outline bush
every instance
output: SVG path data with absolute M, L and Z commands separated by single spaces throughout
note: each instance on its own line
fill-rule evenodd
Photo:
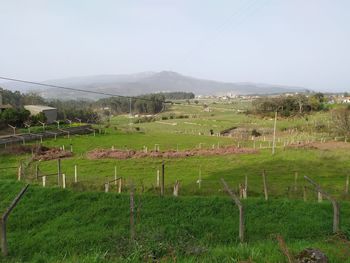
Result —
M 252 136 L 257 137 L 261 136 L 261 133 L 259 132 L 255 129 L 253 129 L 251 133 Z

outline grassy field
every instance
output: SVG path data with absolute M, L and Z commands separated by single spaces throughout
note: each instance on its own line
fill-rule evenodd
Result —
M 245 259 L 254 262 L 285 262 L 274 237 L 278 233 L 282 234 L 294 254 L 306 247 L 317 247 L 323 250 L 333 262 L 345 262 L 349 257 L 349 243 L 343 240 L 350 237 L 350 213 L 349 196 L 344 193 L 346 177 L 350 171 L 350 148 L 344 143 L 324 149 L 312 147 L 283 147 L 284 141 L 335 139 L 326 127 L 331 126 L 331 117 L 329 112 L 318 113 L 301 118 L 277 119 L 277 144 L 276 155 L 271 155 L 272 119 L 243 114 L 238 111 L 249 107 L 249 102 L 219 103 L 200 101 L 209 105 L 211 111 L 206 113 L 201 105 L 176 105 L 159 115 L 156 122 L 136 123 L 136 119 L 125 116 L 114 116 L 108 123 L 95 127 L 103 130 L 102 134 L 79 135 L 43 141 L 45 146 L 73 148 L 73 157 L 62 159 L 62 171 L 67 177 L 67 190 L 58 189 L 56 176 L 48 176 L 46 189 L 41 187 L 41 182 L 34 180 L 34 167 L 38 164 L 43 174 L 57 173 L 57 160 L 32 162 L 25 169 L 26 180 L 32 184 L 29 191 L 9 218 L 10 261 L 55 262 L 130 262 L 158 260 L 188 262 L 238 262 Z M 108 159 L 91 160 L 86 156 L 90 150 L 111 148 L 141 150 L 145 145 L 151 151 L 157 143 L 161 151 L 198 149 L 236 145 L 252 148 L 254 143 L 250 138 L 209 136 L 211 128 L 216 133 L 231 127 L 235 127 L 265 131 L 261 137 L 256 138 L 256 153 L 206 156 L 195 156 L 184 158 L 165 158 L 165 198 L 159 198 L 159 190 L 156 186 L 156 174 L 163 160 L 159 158 L 133 158 L 124 160 Z M 0 156 L 0 183 L 1 209 L 5 209 L 22 185 L 17 182 L 17 168 L 4 168 L 18 166 L 20 160 L 28 161 L 32 155 L 10 155 L 3 151 Z M 248 200 L 244 201 L 247 214 L 247 242 L 240 245 L 237 239 L 238 225 L 238 212 L 222 189 L 219 178 L 224 178 L 235 191 L 244 180 L 248 177 Z M 312 190 L 307 190 L 308 203 L 303 201 L 303 186 L 308 184 L 302 179 L 305 175 L 310 177 L 341 201 L 341 210 L 343 239 L 332 235 L 332 209 L 329 202 L 316 203 L 317 194 Z M 137 223 L 137 242 L 129 243 L 129 205 L 128 188 L 131 181 L 136 185 Z M 116 193 L 116 187 L 111 185 L 110 194 L 103 193 L 105 181 L 114 179 L 114 166 L 127 183 L 121 195 Z M 263 199 L 262 170 L 266 171 L 270 200 L 266 203 Z M 172 188 L 177 179 L 180 183 L 180 197 L 172 198 Z M 79 183 L 74 183 L 74 165 L 78 165 Z M 294 172 L 298 172 L 297 190 L 294 190 Z M 200 190 L 197 182 L 200 174 L 202 181 Z
M 316 247 L 322 249 L 329 257 L 332 262 L 349 262 L 349 243 L 331 234 L 331 205 L 326 202 L 321 204 L 281 199 L 267 202 L 258 198 L 252 198 L 244 202 L 246 209 L 246 243 L 240 245 L 237 239 L 238 231 L 238 211 L 228 198 L 212 197 L 189 197 L 177 198 L 169 197 L 161 198 L 145 194 L 136 196 L 136 241 L 129 242 L 129 195 L 121 195 L 90 192 L 79 193 L 68 190 L 41 188 L 33 185 L 10 217 L 8 227 L 9 234 L 10 262 L 18 261 L 49 262 L 130 262 L 153 261 L 173 262 L 175 260 L 181 262 L 237 262 L 250 259 L 254 262 L 285 262 L 284 255 L 279 251 L 275 236 L 278 232 L 283 236 L 292 252 L 296 254 L 305 247 Z M 4 198 L 1 203 L 2 211 L 22 186 L 11 181 L 3 181 L 0 187 L 0 195 Z M 343 219 L 350 217 L 350 207 L 348 203 L 341 203 Z M 349 234 L 350 224 L 348 220 L 344 220 L 342 227 L 343 232 Z

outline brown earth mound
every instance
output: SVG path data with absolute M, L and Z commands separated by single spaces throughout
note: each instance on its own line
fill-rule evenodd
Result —
M 48 149 L 47 147 L 47 150 L 36 153 L 34 157 L 34 160 L 42 160 L 42 161 L 58 159 L 58 158 L 62 158 L 71 157 L 72 155 L 73 154 L 69 151 L 62 150 L 58 148 L 52 148 Z
M 73 154 L 69 151 L 65 151 L 58 148 L 50 148 L 40 145 L 33 145 L 29 146 L 23 145 L 14 145 L 12 146 L 2 150 L 2 153 L 19 155 L 20 154 L 33 153 L 34 157 L 33 156 L 33 160 L 51 160 L 60 158 L 71 157 L 72 155 Z
M 123 150 L 117 149 L 113 150 L 101 149 L 96 149 L 91 151 L 86 154 L 89 159 L 94 159 L 111 158 L 118 159 L 141 158 L 147 157 L 166 158 L 181 158 L 193 156 L 203 156 L 220 155 L 241 154 L 246 153 L 250 154 L 259 152 L 257 150 L 246 148 L 239 148 L 232 146 L 228 146 L 230 147 L 225 147 L 217 149 L 197 149 L 182 151 L 165 151 L 161 152 L 155 151 L 144 152 L 144 151 Z

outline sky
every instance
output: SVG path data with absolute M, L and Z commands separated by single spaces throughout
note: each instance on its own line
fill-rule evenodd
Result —
M 38 81 L 78 76 L 109 74 L 125 74 L 149 71 L 158 71 L 169 70 L 195 77 L 230 82 L 251 82 L 290 85 L 321 91 L 350 91 L 350 1 L 346 0 L 141 0 L 30 0 L 0 0 L 0 76 Z

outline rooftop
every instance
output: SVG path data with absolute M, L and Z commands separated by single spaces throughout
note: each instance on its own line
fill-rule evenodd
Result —
M 41 111 L 46 110 L 56 110 L 56 108 L 48 106 L 40 105 L 25 105 L 24 108 L 29 110 L 29 109 L 33 110 L 37 110 Z

